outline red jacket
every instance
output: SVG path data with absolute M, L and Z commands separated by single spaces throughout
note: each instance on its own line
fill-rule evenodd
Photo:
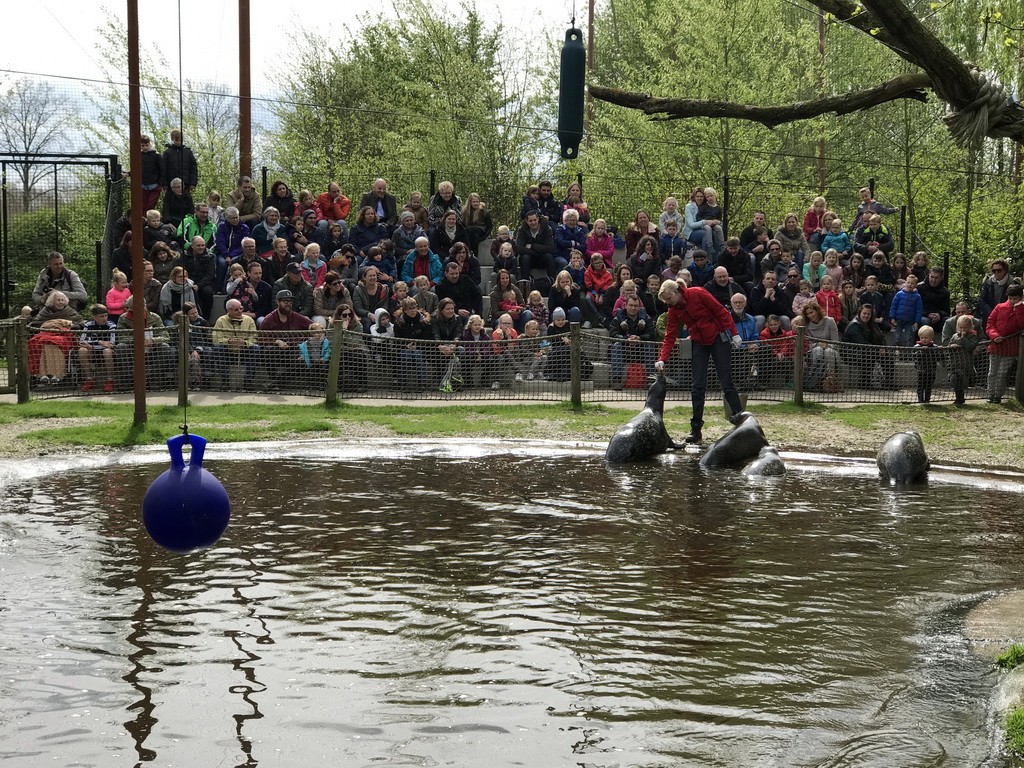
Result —
M 316 203 L 319 208 L 322 217 L 331 221 L 336 221 L 348 218 L 351 208 L 351 200 L 342 194 L 340 194 L 336 201 L 332 200 L 328 192 L 323 192 L 316 199 Z
M 605 294 L 608 289 L 614 284 L 614 278 L 611 271 L 606 268 L 599 272 L 595 271 L 592 267 L 587 267 L 584 273 L 584 286 L 588 294 L 593 298 Z
M 826 316 L 831 317 L 836 322 L 837 326 L 842 322 L 842 308 L 840 298 L 835 291 L 829 291 L 819 290 L 815 295 L 815 300 L 819 305 Z
M 678 333 L 678 323 L 684 323 L 689 330 L 690 338 L 695 342 L 707 345 L 713 344 L 717 335 L 723 331 L 728 331 L 729 336 L 737 335 L 737 330 L 730 312 L 707 291 L 699 287 L 684 288 L 680 286 L 680 300 L 676 305 L 669 307 L 665 336 L 659 357 L 662 362 L 667 361 L 675 345 Z
M 1024 330 L 1024 301 L 1017 303 L 1014 307 L 1008 300 L 995 306 L 987 320 L 985 329 L 989 339 L 993 340 L 988 349 L 989 354 L 1011 357 L 1016 356 L 1018 348 L 1018 340 L 1014 335 Z M 997 337 L 1013 337 L 997 343 L 994 341 Z
M 809 239 L 812 235 L 821 228 L 823 220 L 824 210 L 821 215 L 816 214 L 812 206 L 805 215 L 803 223 L 803 229 L 805 237 Z
M 793 357 L 795 349 L 794 331 L 785 331 L 780 327 L 778 334 L 773 335 L 767 325 L 759 334 L 760 339 L 768 344 L 773 354 L 782 354 L 789 358 Z

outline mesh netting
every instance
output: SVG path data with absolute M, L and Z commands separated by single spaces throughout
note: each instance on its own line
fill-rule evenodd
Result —
M 571 399 L 574 372 L 583 402 L 644 400 L 661 343 L 615 339 L 605 331 L 519 338 L 515 341 L 439 341 L 372 336 L 354 331 L 238 331 L 192 326 L 184 346 L 177 326 L 150 329 L 145 358 L 148 391 L 177 389 L 180 370 L 188 370 L 188 390 L 245 393 L 277 393 L 324 397 L 335 380 L 338 397 L 353 399 L 492 399 L 496 401 L 562 401 Z M 781 402 L 800 397 L 809 402 L 872 403 L 953 402 L 960 394 L 966 399 L 985 399 L 993 395 L 989 374 L 989 342 L 982 342 L 971 355 L 955 347 L 914 348 L 806 341 L 803 355 L 797 355 L 795 337 L 786 337 L 732 351 L 730 372 L 734 385 L 748 401 Z M 131 330 L 105 331 L 36 331 L 27 344 L 32 397 L 36 399 L 102 392 L 128 392 L 133 386 L 133 350 Z M 670 400 L 689 401 L 694 376 L 691 340 L 681 339 L 666 364 Z M 1004 388 L 1012 393 L 1016 374 L 1016 357 L 1006 357 L 996 370 Z M 709 401 L 720 396 L 722 386 L 713 365 L 709 365 L 707 388 Z M 579 344 L 578 366 L 574 368 L 573 346 Z M 0 386 L 7 368 L 0 366 Z

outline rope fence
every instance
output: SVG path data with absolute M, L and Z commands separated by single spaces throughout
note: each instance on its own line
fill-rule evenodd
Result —
M 147 333 L 145 361 L 147 392 L 177 391 L 182 405 L 190 392 L 225 392 L 254 396 L 272 393 L 334 400 L 415 400 L 569 401 L 579 408 L 583 402 L 644 401 L 661 343 L 614 338 L 603 330 L 584 330 L 577 324 L 549 327 L 547 334 L 497 341 L 490 338 L 443 340 L 370 335 L 336 325 L 302 331 L 239 331 L 201 326 L 154 326 Z M 903 347 L 824 342 L 806 336 L 802 327 L 794 334 L 745 345 L 732 353 L 731 373 L 735 386 L 746 399 L 767 402 L 876 403 L 953 402 L 960 392 L 966 400 L 988 400 L 992 342 L 982 341 L 970 355 L 957 346 Z M 1 324 L 7 363 L 0 366 L 0 392 L 17 392 L 20 401 L 130 392 L 133 384 L 132 330 L 68 331 L 36 330 L 15 319 Z M 688 401 L 693 380 L 691 341 L 680 338 L 666 365 L 670 400 Z M 1008 395 L 1024 399 L 1024 338 L 1010 341 L 1017 354 L 1007 357 L 1005 341 L 1000 347 L 1000 376 L 1005 372 Z M 722 387 L 712 365 L 708 378 L 708 399 L 718 398 Z

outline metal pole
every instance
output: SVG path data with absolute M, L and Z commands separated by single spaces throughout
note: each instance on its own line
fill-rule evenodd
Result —
M 795 340 L 793 377 L 794 387 L 794 401 L 796 405 L 803 406 L 804 370 L 803 362 L 804 358 L 805 328 L 802 325 L 797 327 Z
M 429 172 L 429 195 L 432 196 L 436 193 L 436 178 L 437 172 L 432 168 Z M 429 207 L 429 199 L 427 202 Z
M 328 367 L 328 374 L 325 389 L 325 397 L 326 405 L 333 406 L 337 404 L 337 395 L 340 366 L 343 324 L 340 320 L 331 326 L 331 355 Z
M 571 323 L 570 328 L 570 345 L 571 401 L 573 409 L 578 412 L 582 410 L 581 361 L 581 327 L 579 323 Z
M 128 0 L 127 30 L 128 34 L 129 124 L 129 154 L 131 171 L 131 223 L 133 232 L 137 233 L 132 239 L 132 251 L 133 279 L 132 283 L 133 355 L 134 425 L 139 426 L 147 421 L 145 386 L 145 322 L 146 312 L 143 269 L 143 209 L 141 175 L 142 158 L 140 141 L 141 125 L 138 0 Z
M 9 280 L 8 199 L 7 172 L 7 162 L 0 162 L 0 216 L 2 216 L 2 233 L 0 233 L 0 259 L 2 259 L 2 286 L 0 286 L 0 295 L 3 299 L 0 303 L 0 308 L 4 317 L 10 316 L 10 302 L 9 295 L 11 286 Z
M 188 404 L 188 387 L 190 358 L 189 341 L 190 323 L 188 317 L 182 312 L 178 332 L 178 407 L 185 408 Z
M 27 340 L 28 342 L 27 325 L 27 321 L 23 320 L 17 324 L 18 329 L 17 352 L 18 356 L 17 367 L 17 399 L 18 403 L 25 403 L 29 401 L 30 396 Z
M 96 283 L 96 299 L 97 303 L 103 303 L 104 295 L 102 280 L 102 239 L 95 241 L 95 261 Z
M 723 233 L 728 234 L 729 228 L 730 187 L 730 178 L 728 173 L 723 176 L 723 195 L 722 200 L 723 216 L 722 223 Z
M 826 34 L 825 19 L 824 15 L 818 14 L 818 43 L 819 59 L 818 90 L 819 96 L 825 96 L 825 68 Z M 826 143 L 823 137 L 818 140 L 818 169 L 819 195 L 824 196 L 826 184 Z
M 874 177 L 870 177 L 868 181 L 868 186 L 872 199 L 874 198 L 875 190 L 875 183 L 876 181 Z
M 58 176 L 58 164 L 54 163 L 54 248 L 55 252 L 60 250 L 59 210 L 59 199 Z
M 239 123 L 240 175 L 252 177 L 252 131 L 251 108 L 251 66 L 250 43 L 250 0 L 239 0 Z
M 589 0 L 588 7 L 588 31 L 587 54 L 587 73 L 588 79 L 593 73 L 595 53 L 594 38 L 595 0 Z M 586 98 L 586 145 L 589 150 L 591 144 L 590 130 L 592 126 L 593 116 L 593 99 L 588 88 Z M 582 189 L 582 180 L 580 184 Z
M 1019 403 L 1024 403 L 1024 335 L 1021 335 L 1018 340 L 1017 368 L 1015 382 L 1015 396 Z
M 900 252 L 906 254 L 906 229 L 907 205 L 901 205 L 900 210 Z
M 265 165 L 261 167 L 262 187 L 262 198 L 266 199 L 268 192 L 268 169 Z M 291 213 L 281 212 L 282 217 L 291 217 Z

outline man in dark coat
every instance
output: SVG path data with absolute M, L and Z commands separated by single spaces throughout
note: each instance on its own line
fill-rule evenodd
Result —
M 398 221 L 398 212 L 396 198 L 387 192 L 387 181 L 379 178 L 374 183 L 370 191 L 364 194 L 360 202 L 360 209 L 366 206 L 372 207 L 377 214 L 378 221 L 387 227 L 389 235 L 393 233 Z
M 213 296 L 216 292 L 216 259 L 209 250 L 205 239 L 201 235 L 197 235 L 192 238 L 189 248 L 183 254 L 182 265 L 195 285 L 195 290 L 198 300 L 200 312 L 206 318 L 211 317 Z
M 450 261 L 445 265 L 444 276 L 437 284 L 434 290 L 439 299 L 450 298 L 454 301 L 459 314 L 465 319 L 474 314 L 482 315 L 482 296 L 479 286 L 466 274 L 462 273 L 460 265 L 454 261 Z
M 162 175 L 160 184 L 164 187 L 169 187 L 170 181 L 175 178 L 181 178 L 185 193 L 192 194 L 198 183 L 197 162 L 191 149 L 183 143 L 182 131 L 175 129 L 170 132 L 171 142 L 167 144 L 162 159 Z

